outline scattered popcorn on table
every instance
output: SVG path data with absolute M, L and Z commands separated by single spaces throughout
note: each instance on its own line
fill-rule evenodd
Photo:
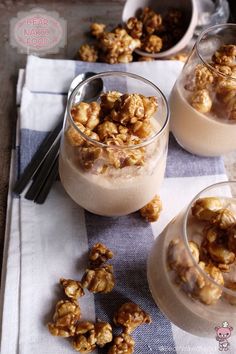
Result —
M 111 64 L 120 63 L 128 63 L 133 61 L 133 53 L 136 48 L 140 48 L 148 53 L 158 53 L 162 50 L 167 50 L 178 42 L 182 37 L 186 29 L 187 23 L 186 25 L 182 11 L 177 9 L 169 9 L 165 15 L 161 15 L 150 8 L 146 7 L 140 11 L 139 16 L 129 18 L 127 22 L 123 26 L 119 25 L 110 31 L 108 31 L 105 24 L 99 23 L 92 23 L 90 26 L 91 35 L 97 39 L 95 45 L 91 44 L 83 44 L 78 51 L 78 58 L 81 60 L 93 62 L 95 61 L 104 62 Z M 140 56 L 138 60 L 141 61 L 142 57 L 146 62 L 146 57 Z
M 149 203 L 142 208 L 140 209 L 140 213 L 143 218 L 144 218 L 149 222 L 153 222 L 157 221 L 160 215 L 160 213 L 162 209 L 162 204 L 159 196 L 155 196 Z
M 130 334 L 139 326 L 146 323 L 148 324 L 151 323 L 151 317 L 136 304 L 131 302 L 127 302 L 122 305 L 121 306 L 116 312 L 113 319 L 114 323 L 118 326 L 122 326 L 124 330 L 124 332 Z

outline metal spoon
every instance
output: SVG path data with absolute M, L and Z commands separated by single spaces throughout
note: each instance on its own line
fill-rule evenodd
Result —
M 61 118 L 55 128 L 47 136 L 40 145 L 33 157 L 31 161 L 25 169 L 22 175 L 15 185 L 13 190 L 16 194 L 20 195 L 34 176 L 35 176 L 34 180 L 24 198 L 31 200 L 39 201 L 43 203 L 51 187 L 47 185 L 47 194 L 40 198 L 40 191 L 43 190 L 43 186 L 49 177 L 52 185 L 54 179 L 50 178 L 52 173 L 56 178 L 55 168 L 59 166 L 55 162 L 58 157 L 58 147 L 56 150 L 55 145 L 58 146 L 62 130 L 64 118 Z M 96 100 L 97 98 L 103 90 L 103 82 L 101 78 L 94 80 L 93 85 L 86 85 L 82 90 L 78 91 L 78 94 L 82 99 L 87 101 Z M 68 91 L 67 100 L 68 100 L 72 92 L 76 87 L 80 83 L 86 79 L 97 74 L 93 72 L 86 72 L 78 75 L 72 81 Z M 51 169 L 48 168 L 48 161 L 50 161 Z M 47 173 L 44 174 L 45 169 L 47 169 Z

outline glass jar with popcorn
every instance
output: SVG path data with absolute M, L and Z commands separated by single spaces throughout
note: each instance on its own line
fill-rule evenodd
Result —
M 199 193 L 191 202 L 188 207 L 181 211 L 179 215 L 172 220 L 156 240 L 148 260 L 148 281 L 154 299 L 165 315 L 175 324 L 187 332 L 200 336 L 214 337 L 214 328 L 227 320 L 231 326 L 236 327 L 236 268 L 235 264 L 236 254 L 236 181 L 217 183 L 208 187 Z
M 224 24 L 214 26 L 207 29 L 200 35 L 186 64 L 172 91 L 170 99 L 171 117 L 171 129 L 177 140 L 183 148 L 192 153 L 205 156 L 217 156 L 232 151 L 236 149 L 236 38 L 236 24 Z
M 161 91 L 151 82 L 134 74 L 123 72 L 108 72 L 98 74 L 80 83 L 74 90 L 67 104 L 66 117 L 61 145 L 59 163 L 59 170 L 61 181 L 66 191 L 74 201 L 87 210 L 96 214 L 108 216 L 114 216 L 125 215 L 141 208 L 153 198 L 159 189 L 164 177 L 166 163 L 169 123 L 169 112 L 166 100 Z M 94 87 L 99 80 L 103 82 L 103 91 L 99 96 L 92 99 L 86 95 L 89 87 Z

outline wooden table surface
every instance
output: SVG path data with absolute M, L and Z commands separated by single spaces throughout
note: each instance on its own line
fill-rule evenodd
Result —
M 19 11 L 26 11 L 38 7 L 51 11 L 57 11 L 67 22 L 68 35 L 67 44 L 58 54 L 46 56 L 52 57 L 72 59 L 81 43 L 85 41 L 90 23 L 94 21 L 114 25 L 120 22 L 122 10 L 125 0 L 85 0 L 81 1 L 71 0 L 58 1 L 43 0 L 39 1 L 31 0 L 28 1 L 24 0 L 15 1 L 9 0 L 2 0 L 0 3 L 0 98 L 0 198 L 0 266 L 1 264 L 4 238 L 8 185 L 11 150 L 14 140 L 16 117 L 16 107 L 15 103 L 18 69 L 25 67 L 26 59 L 26 55 L 20 54 L 13 48 L 9 45 L 9 21 L 16 16 Z M 227 171 L 230 178 L 236 179 L 236 153 L 232 153 L 224 157 Z M 231 0 L 231 7 L 232 10 L 231 15 L 236 13 L 236 0 Z

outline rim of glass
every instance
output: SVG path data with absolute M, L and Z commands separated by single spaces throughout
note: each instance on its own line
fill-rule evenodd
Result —
M 205 271 L 201 269 L 196 261 L 193 256 L 189 247 L 188 240 L 187 231 L 187 227 L 188 217 L 190 213 L 193 203 L 205 192 L 213 188 L 233 184 L 236 188 L 236 180 L 232 180 L 230 181 L 225 181 L 212 184 L 202 190 L 192 199 L 188 205 L 186 212 L 184 216 L 183 225 L 183 235 L 185 245 L 188 253 L 194 265 L 200 273 L 201 274 L 208 279 L 210 283 L 212 283 L 221 289 L 223 292 L 233 296 L 236 298 L 236 290 L 232 290 L 215 282 Z
M 219 29 L 229 28 L 233 28 L 235 31 L 236 33 L 236 24 L 232 23 L 228 23 L 226 24 L 220 24 L 208 27 L 208 28 L 201 32 L 196 42 L 196 51 L 198 56 L 205 66 L 206 66 L 212 71 L 218 75 L 224 78 L 229 79 L 236 81 L 236 78 L 233 77 L 229 75 L 226 75 L 217 70 L 202 57 L 200 48 L 199 47 L 201 41 L 205 35 L 212 31 Z
M 73 90 L 69 98 L 67 105 L 67 114 L 68 112 L 70 122 L 76 131 L 87 141 L 99 147 L 106 148 L 121 150 L 126 149 L 130 149 L 130 150 L 139 148 L 148 145 L 154 141 L 166 128 L 169 121 L 170 113 L 169 106 L 166 98 L 162 91 L 152 82 L 138 75 L 129 72 L 117 71 L 109 71 L 107 72 L 102 72 L 92 76 L 92 77 L 86 79 L 79 83 Z M 104 143 L 92 139 L 81 131 L 76 125 L 71 115 L 71 111 L 72 103 L 76 95 L 78 90 L 84 85 L 94 80 L 99 78 L 113 75 L 130 77 L 134 79 L 139 80 L 147 84 L 152 86 L 159 94 L 162 98 L 164 102 L 166 109 L 166 115 L 165 120 L 160 130 L 155 133 L 154 135 L 147 139 L 145 139 L 139 144 L 128 146 L 130 145 L 117 146 L 119 145 L 108 145 Z

